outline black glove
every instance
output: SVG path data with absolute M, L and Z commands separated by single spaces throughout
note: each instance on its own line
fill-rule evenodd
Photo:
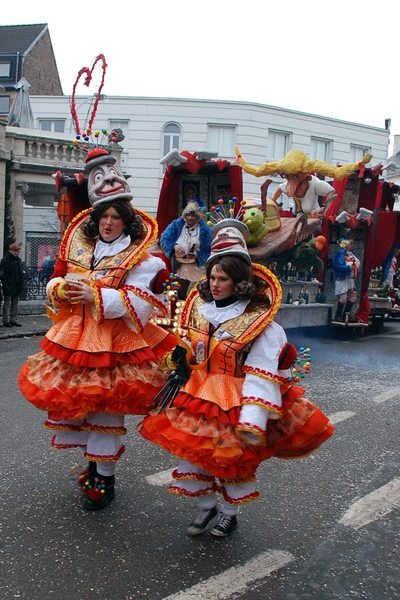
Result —
M 177 363 L 177 367 L 173 370 L 168 378 L 170 380 L 174 379 L 180 383 L 180 385 L 184 385 L 188 381 L 190 376 L 190 372 L 189 367 L 187 361 L 187 355 L 186 350 L 183 348 L 184 347 L 177 345 L 172 353 L 171 358 L 174 363 Z
M 183 359 L 187 363 L 186 358 L 187 354 L 185 348 L 184 348 L 178 344 L 173 351 L 171 357 L 172 361 L 180 364 Z

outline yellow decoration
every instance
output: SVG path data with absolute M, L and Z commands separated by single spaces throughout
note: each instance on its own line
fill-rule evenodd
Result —
M 278 208 L 275 202 L 268 198 L 266 198 L 266 207 L 263 218 L 264 222 L 267 227 L 268 233 L 276 231 L 281 228 L 281 221 Z M 254 197 L 250 197 L 243 200 L 242 205 L 246 211 L 248 208 L 256 208 L 261 209 L 261 199 Z
M 66 291 L 67 282 L 63 279 L 59 278 L 55 278 L 51 280 L 47 286 L 46 292 L 49 300 L 53 306 L 57 308 L 69 300 Z
M 325 162 L 315 159 L 310 159 L 303 151 L 296 149 L 289 151 L 282 160 L 266 162 L 259 167 L 248 165 L 241 155 L 238 146 L 235 150 L 238 160 L 244 171 L 254 176 L 258 177 L 270 175 L 276 173 L 284 175 L 294 175 L 298 173 L 312 174 L 314 173 L 334 178 L 338 180 L 350 175 L 372 160 L 372 155 L 367 153 L 359 163 L 352 163 L 338 167 L 336 167 Z
M 242 220 L 247 226 L 249 230 L 249 235 L 246 243 L 248 247 L 252 247 L 257 245 L 258 243 L 268 232 L 267 226 L 264 222 L 264 215 L 262 211 L 258 208 L 254 207 L 246 210 L 243 215 Z

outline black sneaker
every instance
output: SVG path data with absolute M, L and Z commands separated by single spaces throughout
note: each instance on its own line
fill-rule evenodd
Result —
M 3 323 L 3 327 L 12 327 L 12 324 L 9 322 L 5 323 Z
M 216 506 L 212 507 L 214 508 L 208 509 L 202 509 L 195 518 L 192 522 L 187 529 L 187 535 L 193 536 L 198 535 L 203 532 L 209 522 L 218 514 L 218 510 Z
M 222 512 L 220 512 L 217 523 L 211 531 L 211 535 L 218 537 L 224 537 L 229 535 L 237 526 L 237 520 L 236 516 L 229 516 Z
M 12 320 L 11 324 L 12 326 L 21 327 L 21 324 L 17 322 L 13 322 Z

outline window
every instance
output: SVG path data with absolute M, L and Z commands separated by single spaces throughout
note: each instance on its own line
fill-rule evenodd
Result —
M 218 156 L 233 157 L 234 155 L 236 126 L 232 125 L 209 125 L 208 128 L 207 150 L 218 152 Z
M 166 125 L 165 126 L 163 132 L 163 157 L 173 149 L 179 149 L 180 145 L 180 139 L 181 131 L 180 127 L 176 124 L 171 123 Z
M 309 155 L 311 159 L 315 159 L 323 161 L 329 163 L 331 162 L 331 141 L 318 138 L 311 138 L 310 151 Z
M 129 120 L 109 120 L 109 131 L 110 136 L 113 130 L 116 131 L 116 138 L 118 145 L 122 147 L 124 150 L 121 154 L 120 160 L 120 164 L 122 169 L 126 169 L 128 166 L 129 152 L 128 154 L 129 144 Z M 120 138 L 123 137 L 123 139 Z
M 288 133 L 272 130 L 268 130 L 267 152 L 267 156 L 268 160 L 281 160 L 285 156 L 289 149 L 289 145 L 290 137 Z
M 362 160 L 363 157 L 368 153 L 369 153 L 370 149 L 368 148 L 363 147 L 354 145 L 350 145 L 350 158 L 349 162 L 352 163 L 357 163 Z
M 47 119 L 43 120 L 39 120 L 39 129 L 46 131 L 48 131 L 60 133 L 64 133 L 65 129 L 65 120 L 54 120 Z
M 0 62 L 0 77 L 9 77 L 10 75 L 10 62 Z
M 26 237 L 26 266 L 36 268 L 42 266 L 46 256 L 49 256 L 53 261 L 57 258 L 59 250 L 59 239 L 60 237 L 58 233 L 39 233 L 27 232 Z
M 117 132 L 117 137 L 118 143 L 121 147 L 126 148 L 129 146 L 128 139 L 129 141 L 129 121 L 123 121 L 109 120 L 109 133 L 114 130 Z M 119 139 L 118 133 L 122 133 L 125 139 L 121 140 Z
M 0 95 L 0 114 L 3 115 L 8 115 L 10 107 L 10 97 L 8 96 L 4 96 Z

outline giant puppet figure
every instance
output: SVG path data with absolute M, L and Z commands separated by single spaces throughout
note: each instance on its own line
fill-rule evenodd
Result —
M 30 403 L 48 414 L 44 425 L 54 433 L 50 446 L 56 449 L 81 447 L 88 465 L 77 478 L 85 493 L 84 507 L 89 510 L 104 509 L 114 498 L 116 465 L 125 449 L 122 438 L 125 433 L 124 415 L 148 414 L 157 391 L 165 384 L 165 375 L 159 365 L 162 355 L 176 343 L 175 337 L 149 321 L 152 312 L 166 313 L 160 281 L 165 278 L 165 265 L 161 259 L 150 254 L 149 249 L 157 237 L 157 224 L 152 217 L 132 207 L 132 194 L 128 183 L 115 164 L 117 159 L 99 146 L 88 153 L 84 173 L 79 174 L 80 187 L 87 186 L 87 198 L 91 207 L 72 217 L 63 237 L 54 273 L 46 288 L 47 295 L 52 308 L 49 312 L 55 322 L 40 343 L 42 351 L 28 358 L 19 375 L 19 388 Z M 56 180 L 60 185 L 71 177 L 64 179 L 58 172 Z
M 270 175 L 277 173 L 287 180 L 284 184 L 279 185 L 272 198 L 275 203 L 282 193 L 294 199 L 296 214 L 303 213 L 308 217 L 323 218 L 330 202 L 336 197 L 334 188 L 328 183 L 317 178 L 316 174 L 328 176 L 340 180 L 358 170 L 372 159 L 372 155 L 366 154 L 359 163 L 352 163 L 339 167 L 335 167 L 319 160 L 309 159 L 305 153 L 297 149 L 290 150 L 282 160 L 267 162 L 259 167 L 250 166 L 242 157 L 238 148 L 236 148 L 237 159 L 244 171 L 258 177 Z M 318 196 L 326 196 L 325 204 L 322 208 L 318 201 Z

